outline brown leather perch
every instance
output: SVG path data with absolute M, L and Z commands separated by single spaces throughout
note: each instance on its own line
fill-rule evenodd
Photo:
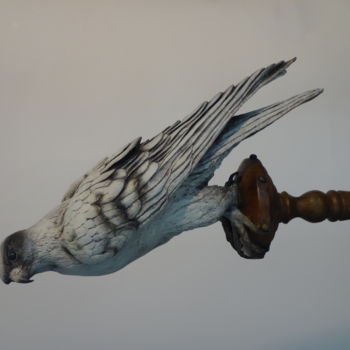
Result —
M 268 250 L 278 228 L 279 223 L 287 223 L 294 218 L 299 217 L 307 221 L 315 223 L 327 219 L 331 221 L 346 220 L 350 219 L 350 192 L 342 191 L 330 191 L 326 193 L 318 191 L 310 191 L 298 197 L 293 197 L 286 192 L 278 193 L 268 173 L 256 155 L 252 155 L 242 162 L 237 172 L 231 176 L 225 186 L 230 186 L 235 183 L 238 190 L 238 207 L 243 214 L 256 226 L 258 232 L 247 229 L 250 242 L 264 250 L 264 254 L 257 254 L 254 256 L 245 256 L 237 247 L 237 241 L 234 242 L 233 229 L 229 220 L 222 218 L 222 224 L 226 234 L 227 239 L 240 255 L 246 258 L 263 258 L 265 254 Z

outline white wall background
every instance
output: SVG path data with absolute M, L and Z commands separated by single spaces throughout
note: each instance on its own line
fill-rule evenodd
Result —
M 257 108 L 311 88 L 325 87 L 324 94 L 247 141 L 233 152 L 216 175 L 215 182 L 222 184 L 248 154 L 257 153 L 268 169 L 278 188 L 296 195 L 311 189 L 350 189 L 348 154 L 349 150 L 350 42 L 350 1 L 299 0 L 231 1 L 218 0 L 156 1 L 117 1 L 69 0 L 52 1 L 0 0 L 0 160 L 1 164 L 0 199 L 1 239 L 13 232 L 32 224 L 56 204 L 69 184 L 99 160 L 137 136 L 149 137 L 189 112 L 201 102 L 264 65 L 295 56 L 299 58 L 287 75 L 262 90 L 243 110 Z M 271 251 L 263 261 L 248 261 L 240 258 L 225 241 L 221 224 L 186 233 L 115 274 L 103 277 L 71 277 L 48 273 L 37 276 L 31 285 L 0 285 L 0 347 L 5 350 L 112 349 L 131 350 L 224 349 L 254 350 L 301 349 L 350 349 L 350 277 L 349 272 L 350 222 L 313 224 L 295 220 L 287 226 L 281 226 Z

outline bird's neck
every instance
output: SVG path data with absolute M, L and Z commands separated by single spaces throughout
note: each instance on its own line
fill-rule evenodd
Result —
M 71 268 L 76 262 L 71 259 L 64 250 L 61 243 L 60 236 L 62 232 L 62 215 L 64 215 L 64 211 L 66 204 L 63 203 L 51 211 L 43 218 L 38 222 L 27 230 L 29 239 L 32 243 L 33 247 L 33 253 L 35 256 L 35 266 L 33 266 L 34 272 L 37 273 L 51 270 L 55 270 Z

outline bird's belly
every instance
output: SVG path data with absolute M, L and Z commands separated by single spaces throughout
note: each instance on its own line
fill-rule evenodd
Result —
M 93 276 L 104 275 L 116 272 L 130 263 L 146 254 L 155 248 L 169 241 L 175 234 L 173 233 L 163 232 L 146 225 L 145 227 L 130 234 L 128 236 L 122 247 L 113 256 L 102 259 L 92 264 L 93 260 L 90 260 L 90 263 L 84 263 L 66 271 L 64 270 L 58 270 L 59 273 L 72 275 Z

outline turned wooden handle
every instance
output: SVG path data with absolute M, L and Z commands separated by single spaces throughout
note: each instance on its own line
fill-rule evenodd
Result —
M 287 223 L 292 219 L 298 217 L 310 222 L 320 222 L 327 219 L 330 221 L 350 220 L 350 192 L 346 191 L 335 191 L 331 190 L 326 193 L 314 190 L 315 191 L 310 191 L 298 197 L 294 197 L 285 192 L 280 193 L 280 222 Z
M 248 240 L 253 244 L 262 248 L 267 252 L 274 237 L 280 223 L 287 223 L 294 218 L 299 217 L 307 221 L 315 223 L 328 219 L 330 221 L 350 220 L 350 192 L 346 191 L 336 191 L 332 190 L 325 193 L 316 190 L 308 192 L 298 197 L 291 196 L 286 192 L 279 193 L 274 185 L 272 180 L 268 173 L 256 155 L 252 155 L 243 161 L 234 176 L 231 176 L 226 186 L 237 185 L 238 209 L 251 221 L 260 232 L 253 230 L 248 230 Z M 232 236 L 230 227 L 223 219 L 223 226 L 229 241 L 235 248 L 235 242 L 229 239 Z M 265 254 L 255 255 L 255 258 L 262 258 Z

